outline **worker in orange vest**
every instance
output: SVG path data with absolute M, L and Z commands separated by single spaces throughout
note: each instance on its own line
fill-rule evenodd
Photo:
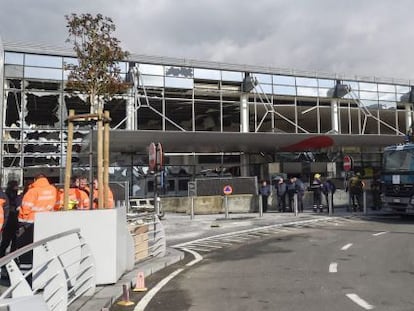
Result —
M 0 188 L 0 229 L 2 233 L 7 221 L 7 219 L 9 212 L 9 201 L 7 196 Z
M 89 209 L 89 198 L 87 194 L 83 191 L 78 188 L 77 184 L 78 178 L 76 177 L 71 177 L 70 182 L 70 186 L 69 190 L 68 195 L 69 204 L 68 209 Z M 59 194 L 59 199 L 56 206 L 55 210 L 60 210 L 64 208 L 63 203 L 64 205 L 64 189 L 60 189 Z
M 98 207 L 98 180 L 95 178 L 93 182 L 94 189 L 93 190 L 93 209 L 97 209 Z M 108 185 L 108 206 L 104 206 L 104 208 L 111 209 L 109 208 L 114 208 L 114 201 L 113 194 L 111 190 Z
M 19 210 L 18 219 L 17 242 L 17 248 L 20 248 L 33 242 L 35 216 L 37 213 L 54 211 L 53 210 L 58 199 L 58 192 L 57 188 L 50 184 L 48 180 L 44 174 L 38 174 L 34 179 L 34 181 L 26 193 L 23 197 L 21 206 Z M 30 270 L 32 266 L 32 250 L 19 257 L 20 269 L 23 270 Z

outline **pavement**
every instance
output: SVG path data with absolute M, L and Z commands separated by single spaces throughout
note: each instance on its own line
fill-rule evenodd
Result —
M 305 210 L 305 213 L 300 213 L 296 216 L 292 213 L 285 213 L 271 212 L 265 213 L 261 216 L 257 213 L 229 214 L 227 218 L 224 214 L 202 215 L 195 215 L 193 219 L 188 215 L 182 214 L 167 213 L 162 221 L 166 236 L 167 242 L 166 256 L 162 257 L 152 258 L 136 263 L 134 269 L 124 274 L 116 284 L 101 286 L 97 286 L 94 296 L 89 297 L 83 297 L 75 301 L 69 306 L 68 310 L 73 311 L 79 311 L 102 310 L 111 306 L 123 294 L 123 286 L 126 285 L 130 288 L 135 286 L 138 272 L 143 272 L 146 277 L 184 259 L 184 253 L 172 246 L 182 243 L 205 237 L 252 228 L 271 225 L 289 223 L 296 221 L 312 219 L 316 220 L 325 217 L 330 217 L 325 213 L 315 213 Z M 335 216 L 348 216 L 353 215 L 344 208 L 338 208 L 335 212 Z M 355 213 L 359 216 L 363 213 Z

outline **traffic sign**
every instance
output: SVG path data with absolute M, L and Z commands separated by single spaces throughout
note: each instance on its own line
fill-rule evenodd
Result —
M 228 195 L 232 194 L 233 190 L 232 186 L 230 185 L 225 185 L 223 189 L 223 193 L 226 195 Z
M 348 172 L 349 171 L 353 168 L 353 160 L 351 156 L 347 155 L 345 155 L 343 159 L 343 167 L 344 171 Z

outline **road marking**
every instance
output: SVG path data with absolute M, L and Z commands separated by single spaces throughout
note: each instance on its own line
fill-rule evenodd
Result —
M 375 236 L 378 236 L 388 233 L 387 231 L 383 232 L 379 232 L 371 235 Z
M 178 269 L 172 273 L 162 280 L 145 295 L 138 303 L 134 309 L 134 311 L 144 311 L 146 307 L 152 299 L 158 292 L 164 286 L 172 279 L 184 270 L 185 269 Z
M 350 294 L 346 294 L 346 296 L 361 307 L 367 310 L 375 309 L 373 308 L 375 307 L 371 305 L 367 302 L 358 296 L 357 294 L 352 293 Z
M 338 270 L 337 269 L 338 264 L 335 262 L 334 262 L 330 264 L 329 267 L 329 272 L 332 273 L 337 273 Z
M 350 248 L 353 244 L 351 243 L 349 243 L 345 245 L 340 249 L 342 250 L 346 250 Z
M 186 264 L 186 266 L 191 266 L 197 263 L 203 259 L 203 257 L 198 253 L 194 251 L 190 250 L 186 248 L 182 248 L 182 250 L 187 252 L 193 255 L 195 258 L 194 260 Z

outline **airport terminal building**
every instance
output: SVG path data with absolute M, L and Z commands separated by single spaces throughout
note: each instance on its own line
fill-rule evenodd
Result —
M 387 145 L 404 142 L 405 134 L 412 125 L 414 93 L 411 81 L 310 72 L 274 68 L 130 54 L 129 59 L 119 63 L 124 79 L 132 84 L 130 90 L 105 103 L 104 109 L 110 111 L 110 181 L 129 181 L 131 195 L 148 196 L 154 190 L 153 178 L 148 170 L 148 147 L 151 142 L 161 142 L 165 156 L 163 179 L 164 193 L 171 195 L 186 195 L 188 181 L 201 176 L 255 176 L 268 179 L 277 174 L 301 174 L 305 179 L 317 172 L 333 177 L 343 177 L 342 160 L 345 155 L 351 155 L 356 169 L 368 174 L 380 166 L 382 148 Z M 12 178 L 22 182 L 42 170 L 57 182 L 62 182 L 64 178 L 67 148 L 72 148 L 75 174 L 89 174 L 90 141 L 96 139 L 96 131 L 90 124 L 76 124 L 73 145 L 67 146 L 67 119 L 70 108 L 78 114 L 89 113 L 86 96 L 69 92 L 65 86 L 68 74 L 64 69 L 64 64 L 77 62 L 71 49 L 0 42 L 1 167 L 2 185 Z

